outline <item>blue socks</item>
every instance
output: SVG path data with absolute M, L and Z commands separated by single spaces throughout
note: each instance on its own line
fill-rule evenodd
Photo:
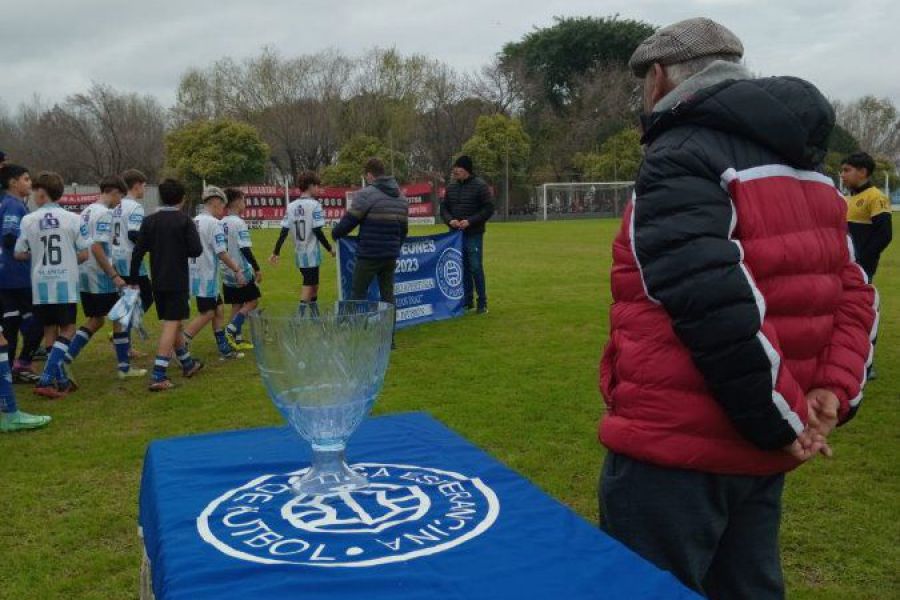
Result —
M 67 363 L 73 362 L 80 352 L 87 344 L 93 335 L 91 331 L 84 327 L 78 329 L 72 341 L 68 346 L 68 350 L 65 359 Z
M 158 382 L 166 380 L 167 378 L 166 372 L 169 364 L 169 357 L 157 355 L 154 364 L 151 377 L 153 382 Z
M 232 352 L 232 350 L 226 339 L 224 330 L 218 330 L 214 331 L 214 335 L 219 352 L 224 355 Z
M 235 314 L 232 320 L 228 325 L 226 329 L 230 333 L 236 338 L 238 338 L 241 336 L 241 332 L 245 319 L 245 314 L 239 312 Z
M 113 341 L 118 364 L 119 371 L 124 372 L 128 372 L 130 368 L 130 362 L 129 353 L 131 345 L 130 336 L 128 332 L 121 332 L 113 334 Z
M 64 362 L 68 354 L 68 350 L 74 342 L 70 343 L 69 339 L 59 336 L 51 348 L 40 381 L 40 386 L 48 386 L 53 384 L 55 379 L 63 383 L 67 380 L 62 370 Z
M 186 345 L 175 349 L 175 354 L 182 367 L 185 372 L 189 371 L 194 365 L 194 360 L 191 355 Z
M 7 413 L 14 413 L 18 410 L 13 389 L 11 368 L 9 361 L 9 347 L 6 343 L 0 346 L 0 412 Z

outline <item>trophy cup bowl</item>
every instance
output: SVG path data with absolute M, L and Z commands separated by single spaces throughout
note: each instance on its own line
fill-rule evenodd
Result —
M 300 313 L 295 310 L 278 313 L 267 309 L 252 312 L 249 317 L 256 361 L 268 394 L 288 423 L 302 438 L 311 444 L 313 456 L 311 467 L 291 483 L 298 494 L 327 495 L 363 489 L 369 484 L 366 477 L 350 468 L 345 461 L 346 443 L 371 409 L 382 387 L 390 355 L 395 316 L 394 305 L 382 302 L 358 301 L 338 301 L 331 310 L 320 310 L 313 304 Z

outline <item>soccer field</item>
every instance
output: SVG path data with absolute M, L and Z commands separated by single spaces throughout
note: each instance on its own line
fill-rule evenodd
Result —
M 416 410 L 430 413 L 594 523 L 597 517 L 596 486 L 603 452 L 595 437 L 602 404 L 596 385 L 598 360 L 608 326 L 610 245 L 618 223 L 609 219 L 571 222 L 496 224 L 489 227 L 485 247 L 491 313 L 401 331 L 375 414 Z M 208 369 L 170 394 L 150 395 L 143 380 L 122 383 L 115 378 L 115 357 L 104 330 L 84 351 L 73 369 L 82 390 L 59 402 L 36 400 L 25 386 L 15 387 L 25 411 L 51 414 L 55 420 L 47 430 L 0 437 L 0 598 L 13 600 L 63 598 L 136 598 L 141 553 L 136 524 L 139 481 L 145 448 L 152 439 L 205 432 L 279 424 L 281 419 L 265 394 L 251 355 L 238 362 L 222 363 L 215 359 L 212 333 L 206 329 L 191 348 L 194 354 L 208 360 Z M 879 278 L 883 310 L 876 364 L 881 377 L 870 385 L 858 418 L 832 436 L 835 458 L 807 465 L 788 478 L 782 534 L 783 556 L 790 598 L 896 598 L 900 587 L 898 480 L 898 381 L 897 322 L 900 317 L 900 244 L 895 243 L 882 262 Z M 298 274 L 288 259 L 276 268 L 264 263 L 263 304 L 294 303 L 299 289 Z M 255 253 L 262 262 L 269 256 L 277 231 L 254 231 Z M 335 299 L 335 267 L 330 256 L 323 268 L 321 300 Z M 137 344 L 149 356 L 138 363 L 149 368 L 155 348 L 154 340 Z M 155 313 L 150 323 L 151 335 L 156 334 Z

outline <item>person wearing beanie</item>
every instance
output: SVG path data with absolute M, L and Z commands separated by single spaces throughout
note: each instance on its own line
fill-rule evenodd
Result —
M 440 206 L 441 217 L 451 230 L 457 230 L 463 232 L 464 264 L 464 300 L 466 308 L 470 310 L 476 307 L 474 297 L 477 292 L 477 313 L 483 314 L 488 312 L 488 299 L 486 289 L 486 280 L 483 265 L 483 242 L 486 224 L 494 212 L 494 207 L 491 190 L 484 180 L 474 174 L 474 166 L 471 157 L 463 155 L 454 160 L 452 172 L 453 182 L 448 186 L 445 197 Z

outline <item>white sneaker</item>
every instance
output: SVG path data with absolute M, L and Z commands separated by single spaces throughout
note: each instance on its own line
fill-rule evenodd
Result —
M 121 380 L 123 380 L 131 378 L 144 377 L 148 374 L 146 369 L 135 368 L 131 367 L 128 371 L 117 371 L 117 377 Z

